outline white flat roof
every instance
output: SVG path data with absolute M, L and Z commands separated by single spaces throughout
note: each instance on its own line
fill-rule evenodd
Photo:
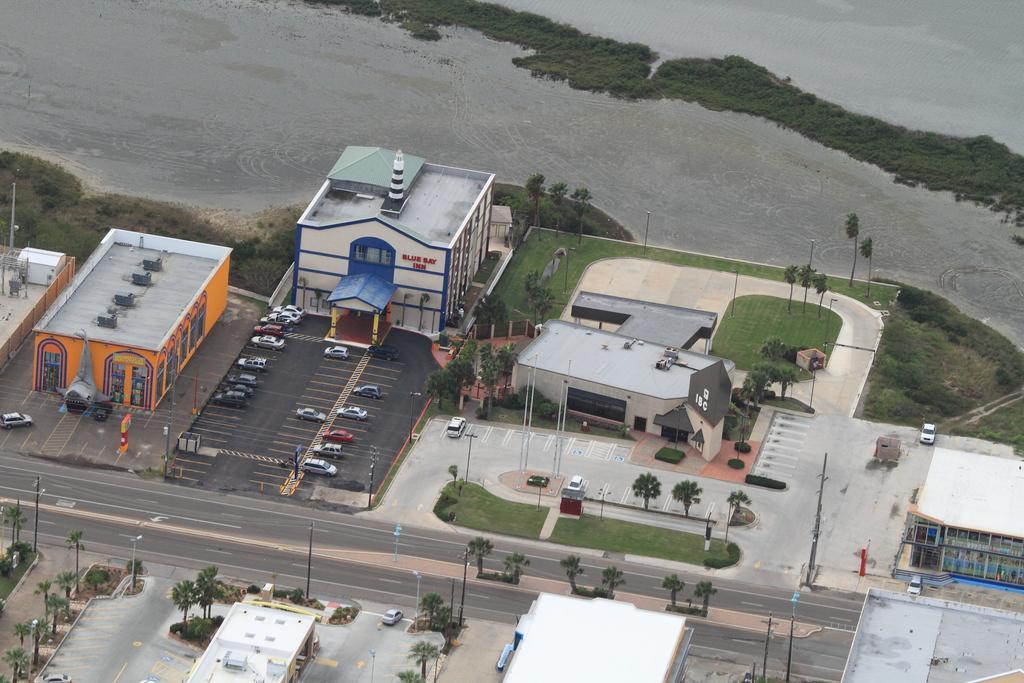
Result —
M 945 525 L 1024 538 L 1024 463 L 1018 458 L 1003 458 L 941 448 L 937 448 L 934 453 L 925 484 L 918 498 L 917 513 Z
M 145 349 L 160 349 L 171 330 L 231 250 L 227 247 L 112 228 L 89 257 L 78 269 L 74 278 L 36 325 L 36 331 L 72 336 L 82 330 L 92 340 Z M 114 304 L 114 294 L 135 293 L 136 305 L 130 308 L 118 307 L 118 326 L 112 329 L 98 326 L 96 318 Z M 142 260 L 162 258 L 162 271 L 152 273 L 152 284 L 146 287 L 131 285 L 130 274 L 143 272 Z
M 996 674 L 1020 667 L 1024 650 L 1024 615 L 990 608 L 870 588 L 842 679 L 842 683 L 877 683 L 881 681 L 898 681 L 902 683 L 959 683 Z
M 549 320 L 538 337 L 518 355 L 518 361 L 522 366 L 531 367 L 617 388 L 662 399 L 685 399 L 689 393 L 689 383 L 691 374 L 724 359 L 684 350 L 679 351 L 678 361 L 687 363 L 685 367 L 676 365 L 665 371 L 655 367 L 656 362 L 663 358 L 665 346 L 649 342 L 635 343 L 628 349 L 623 346 L 631 337 L 559 320 Z M 731 374 L 735 366 L 731 361 L 725 360 L 726 370 Z
M 29 247 L 25 247 L 20 250 L 20 256 L 30 262 L 44 265 L 52 267 L 58 265 L 65 255 L 63 253 Z
M 533 604 L 530 612 L 521 622 L 528 620 L 523 641 L 513 656 L 504 678 L 504 683 L 533 683 L 578 681 L 620 683 L 662 683 L 667 680 L 679 650 L 685 638 L 685 617 L 639 609 L 632 604 L 602 599 L 587 600 L 573 597 L 542 593 Z
M 242 603 L 235 603 L 188 679 L 188 683 L 207 683 L 220 681 L 243 682 L 262 680 L 267 683 L 283 680 L 290 664 L 300 652 L 314 626 L 314 617 L 282 610 Z M 232 662 L 236 666 L 225 666 Z

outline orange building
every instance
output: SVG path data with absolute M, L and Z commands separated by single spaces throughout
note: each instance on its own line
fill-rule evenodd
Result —
M 231 249 L 226 247 L 112 228 L 36 326 L 33 381 L 34 390 L 62 393 L 69 410 L 80 411 L 105 402 L 152 410 L 169 390 L 177 372 L 186 365 L 226 308 Z

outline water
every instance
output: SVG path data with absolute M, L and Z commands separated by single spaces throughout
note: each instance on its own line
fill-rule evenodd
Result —
M 246 0 L 0 0 L 0 144 L 60 160 L 102 188 L 201 206 L 247 211 L 308 201 L 345 144 L 396 146 L 436 162 L 495 171 L 501 180 L 522 182 L 533 171 L 592 191 L 595 203 L 640 232 L 648 209 L 652 212 L 650 243 L 781 264 L 806 262 L 809 240 L 816 239 L 814 264 L 833 273 L 849 273 L 852 246 L 841 229 L 846 212 L 859 212 L 863 235 L 875 239 L 875 273 L 943 292 L 972 314 L 987 320 L 1019 342 L 1024 341 L 1024 253 L 1008 240 L 1012 231 L 986 210 L 953 202 L 949 196 L 895 185 L 886 174 L 758 119 L 678 102 L 623 102 L 533 78 L 510 64 L 518 49 L 459 30 L 437 43 L 421 43 L 388 25 L 304 5 Z
M 1024 111 L 1024 5 L 1017 0 L 966 2 L 958 0 L 731 0 L 725 3 L 718 0 L 499 0 L 500 4 L 545 15 L 593 33 L 649 45 L 664 59 L 679 57 L 717 57 L 737 53 L 783 76 L 790 75 L 795 85 L 847 108 L 909 127 L 959 135 L 988 134 L 1019 152 L 1024 152 L 1024 128 L 1019 124 Z

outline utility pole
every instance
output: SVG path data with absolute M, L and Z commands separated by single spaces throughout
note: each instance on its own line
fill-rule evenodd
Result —
M 806 583 L 810 586 L 812 582 L 813 574 L 816 564 L 816 559 L 817 547 L 820 534 L 823 492 L 824 484 L 827 479 L 826 473 L 828 453 L 826 452 L 824 456 L 819 488 L 815 524 L 813 531 L 811 548 Z
M 33 553 L 37 552 L 38 529 L 39 519 L 39 510 L 40 496 L 46 489 L 40 489 L 41 478 L 38 475 L 35 480 L 35 509 L 34 520 L 33 543 Z
M 306 590 L 305 593 L 307 600 L 310 596 L 311 584 L 311 573 L 312 551 L 313 541 L 314 523 L 312 520 L 310 523 L 307 562 Z
M 766 635 L 764 651 L 762 667 L 762 674 L 767 682 L 768 679 L 767 672 L 767 663 L 769 644 L 772 633 L 772 614 L 770 611 L 767 631 Z
M 810 255 L 808 263 L 808 268 L 812 267 L 813 261 L 813 257 L 815 244 L 815 240 L 811 238 L 810 243 Z
M 478 435 L 467 432 L 464 436 L 469 439 L 469 446 L 467 456 L 467 462 L 464 474 L 464 482 L 469 483 L 469 469 L 470 465 L 473 441 L 478 437 Z M 461 498 L 462 489 L 460 487 L 459 494 Z
M 377 457 L 377 450 L 376 446 L 371 446 L 371 453 L 370 476 L 368 492 L 367 510 L 372 507 L 373 490 L 374 480 L 374 470 Z
M 142 535 L 131 538 L 132 547 L 131 568 L 132 572 L 131 577 L 131 591 L 134 592 L 136 585 L 137 570 L 136 557 L 136 544 L 142 539 Z
M 464 550 L 464 571 L 460 604 L 459 615 L 459 628 L 461 629 L 463 625 L 464 608 L 466 592 L 468 568 L 469 564 L 468 557 L 468 545 Z
M 790 629 L 788 651 L 785 682 L 790 683 L 793 645 L 793 638 L 795 618 L 795 609 L 800 596 L 800 592 L 794 592 L 791 600 L 792 608 Z
M 169 468 L 171 457 L 171 435 L 173 423 L 173 418 L 175 398 L 175 389 L 179 371 L 177 359 L 175 357 L 174 364 L 174 376 L 172 380 L 170 391 L 171 395 L 170 400 L 170 404 L 166 428 L 166 444 L 164 458 L 164 479 L 168 478 L 169 474 Z M 176 353 L 176 350 L 171 352 Z

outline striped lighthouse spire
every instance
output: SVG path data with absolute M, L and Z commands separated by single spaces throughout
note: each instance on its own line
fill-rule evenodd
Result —
M 393 170 L 389 195 L 389 203 L 396 205 L 400 205 L 404 196 L 404 158 L 401 150 L 398 150 L 395 155 Z

